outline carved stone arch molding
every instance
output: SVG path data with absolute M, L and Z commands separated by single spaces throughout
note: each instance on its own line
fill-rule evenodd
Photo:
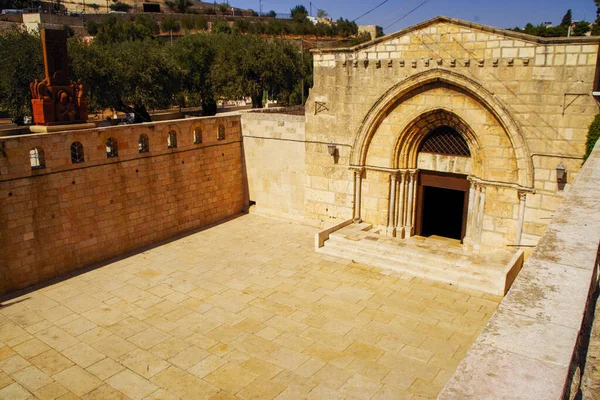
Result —
M 375 103 L 362 121 L 359 131 L 355 139 L 350 158 L 352 166 L 364 166 L 371 140 L 382 122 L 394 108 L 398 106 L 398 99 L 430 83 L 439 82 L 453 86 L 463 91 L 489 111 L 501 125 L 512 145 L 516 158 L 518 170 L 518 183 L 521 187 L 533 188 L 533 165 L 529 150 L 519 125 L 513 117 L 507 106 L 479 83 L 459 73 L 441 68 L 436 68 L 413 75 L 394 86 L 384 93 Z M 477 136 L 468 129 L 462 132 L 470 145 L 477 142 Z M 415 156 L 418 147 L 413 145 Z M 407 155 L 406 159 L 408 164 L 411 155 Z M 482 153 L 474 151 L 472 153 Z
M 451 111 L 445 108 L 433 108 L 427 111 L 418 113 L 409 118 L 410 122 L 406 127 L 396 138 L 392 151 L 391 157 L 393 169 L 404 168 L 414 169 L 417 168 L 417 159 L 420 146 L 423 141 L 433 129 L 442 126 L 448 126 L 456 130 L 466 141 L 470 151 L 472 161 L 473 175 L 478 176 L 483 176 L 484 153 L 481 151 L 481 147 L 477 136 L 463 119 Z

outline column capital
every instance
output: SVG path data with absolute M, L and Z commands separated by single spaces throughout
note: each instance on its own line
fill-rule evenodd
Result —
M 528 192 L 524 191 L 518 191 L 518 197 L 520 201 L 526 201 L 526 199 Z
M 364 173 L 365 167 L 363 166 L 350 166 L 349 169 L 355 173 L 362 175 L 363 171 Z

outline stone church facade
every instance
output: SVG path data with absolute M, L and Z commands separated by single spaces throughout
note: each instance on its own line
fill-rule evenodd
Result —
M 588 126 L 598 112 L 598 104 L 592 93 L 598 88 L 598 38 L 540 38 L 443 17 L 439 17 L 353 48 L 316 51 L 314 55 L 314 85 L 306 104 L 304 218 L 325 223 L 352 218 L 373 224 L 381 233 L 402 238 L 417 235 L 437 234 L 463 240 L 465 248 L 474 250 L 517 245 L 535 245 L 581 166 Z M 451 233 L 445 233 L 436 221 L 454 226 Z M 327 144 L 335 144 L 334 156 L 329 156 Z M 557 176 L 564 165 L 566 176 L 562 181 Z

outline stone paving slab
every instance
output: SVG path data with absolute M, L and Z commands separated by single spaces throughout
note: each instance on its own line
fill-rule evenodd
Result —
M 398 274 L 313 252 L 314 228 L 250 215 L 245 215 L 211 228 L 0 303 L 0 399 L 118 399 L 420 399 L 435 398 L 495 310 L 501 298 Z

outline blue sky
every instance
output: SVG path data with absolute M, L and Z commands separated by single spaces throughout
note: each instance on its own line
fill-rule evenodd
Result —
M 357 24 L 366 25 L 376 24 L 385 27 L 385 33 L 390 33 L 430 18 L 440 15 L 461 19 L 502 28 L 518 26 L 523 27 L 528 21 L 536 24 L 548 21 L 558 24 L 568 9 L 572 9 L 574 20 L 586 20 L 592 22 L 596 19 L 596 8 L 593 0 L 573 0 L 568 2 L 553 0 L 504 0 L 498 1 L 478 0 L 430 0 L 421 7 L 400 21 L 389 27 L 393 23 L 423 2 L 423 0 L 388 0 L 385 4 L 366 16 L 358 20 Z M 317 8 L 326 10 L 335 19 L 342 17 L 352 20 L 385 0 L 319 0 L 311 2 L 314 16 Z M 271 10 L 281 13 L 288 13 L 291 8 L 298 4 L 303 4 L 309 10 L 309 1 L 291 0 L 262 0 L 262 8 L 264 12 Z M 230 0 L 230 4 L 236 7 L 259 10 L 259 0 Z

